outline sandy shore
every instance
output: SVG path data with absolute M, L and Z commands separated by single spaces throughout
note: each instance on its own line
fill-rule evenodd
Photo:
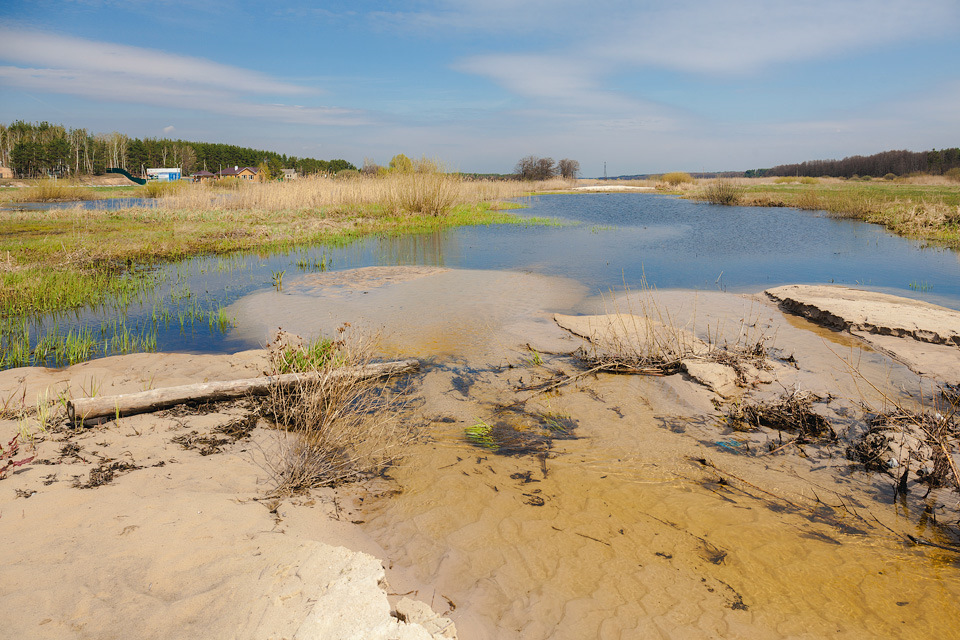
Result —
M 221 356 L 142 354 L 106 358 L 59 370 L 28 368 L 0 372 L 0 402 L 8 404 L 0 426 L 2 443 L 21 431 L 34 434 L 18 455 L 37 457 L 0 480 L 0 533 L 3 537 L 0 601 L 14 614 L 6 624 L 11 637 L 32 638 L 361 638 L 455 638 L 454 620 L 462 637 L 516 637 L 484 616 L 500 605 L 459 569 L 435 567 L 426 577 L 416 562 L 402 560 L 390 534 L 370 535 L 385 527 L 403 538 L 405 523 L 422 527 L 425 517 L 390 513 L 389 507 L 370 508 L 370 496 L 395 491 L 390 479 L 338 490 L 318 489 L 292 499 L 271 501 L 271 459 L 280 434 L 252 415 L 246 401 L 174 409 L 112 420 L 82 429 L 67 428 L 60 413 L 52 415 L 44 432 L 35 408 L 57 398 L 125 393 L 195 382 L 253 377 L 267 370 L 264 350 Z M 602 305 L 631 306 L 630 300 L 591 301 L 575 283 L 514 273 L 387 269 L 306 277 L 285 287 L 289 293 L 259 293 L 240 302 L 233 311 L 257 321 L 240 323 L 258 336 L 277 327 L 305 334 L 329 332 L 346 320 L 382 333 L 382 352 L 420 357 L 429 367 L 419 380 L 420 418 L 457 430 L 476 421 L 484 400 L 461 389 L 469 370 L 473 387 L 504 395 L 546 373 L 526 364 L 529 343 L 544 354 L 568 352 L 585 342 L 553 323 L 553 311 L 602 315 Z M 743 331 L 742 318 L 776 330 L 780 359 L 748 381 L 714 382 L 691 367 L 679 375 L 644 381 L 633 375 L 600 378 L 594 392 L 608 398 L 602 409 L 585 393 L 574 395 L 566 409 L 583 423 L 594 411 L 629 413 L 655 405 L 662 416 L 707 416 L 722 398 L 750 393 L 769 398 L 791 385 L 828 395 L 852 386 L 834 365 L 835 352 L 856 348 L 863 375 L 883 375 L 895 388 L 913 375 L 897 359 L 928 375 L 959 370 L 943 366 L 944 353 L 960 353 L 956 345 L 936 345 L 950 351 L 914 350 L 914 337 L 882 335 L 875 352 L 848 330 L 838 332 L 786 317 L 762 298 L 664 291 L 661 302 L 679 315 L 696 300 L 705 309 L 687 326 L 694 334 L 725 316 L 725 331 Z M 786 638 L 759 614 L 746 619 L 730 578 L 712 578 L 700 612 L 690 619 L 672 618 L 666 635 L 750 632 Z M 828 483 L 842 464 L 828 461 L 818 470 L 788 450 L 790 465 L 808 484 L 793 486 L 741 457 L 731 469 L 757 482 L 782 483 L 781 495 L 800 503 L 810 482 Z M 700 456 L 696 438 L 689 447 L 670 436 L 650 449 L 666 457 Z M 517 458 L 489 459 L 490 470 L 531 478 Z M 620 446 L 612 434 L 584 427 L 594 442 Z M 955 313 L 938 316 L 941 335 L 960 326 Z M 740 436 L 739 445 L 764 446 L 770 435 L 757 433 Z M 450 445 L 437 451 L 456 465 L 465 455 Z M 665 589 L 685 590 L 684 581 L 660 573 Z M 455 469 L 445 478 L 462 483 L 478 472 Z M 725 437 L 706 428 L 695 437 L 713 441 Z M 565 637 L 591 628 L 586 615 Z M 831 405 L 826 413 L 840 415 L 847 408 Z M 457 534 L 469 548 L 479 540 Z M 526 504 L 539 496 L 523 488 Z M 626 430 L 616 437 L 628 442 L 635 436 Z M 426 529 L 409 532 L 411 545 Z M 436 309 L 425 308 L 418 300 L 434 300 Z M 597 546 L 585 533 L 577 543 Z M 463 552 L 451 538 L 453 557 Z

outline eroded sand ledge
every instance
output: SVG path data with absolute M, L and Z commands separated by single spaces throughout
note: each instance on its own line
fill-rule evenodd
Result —
M 960 312 L 925 302 L 897 296 L 839 286 L 815 285 L 788 285 L 765 290 L 766 294 L 775 301 L 786 311 L 806 318 L 820 325 L 849 332 L 901 362 L 920 375 L 931 376 L 949 384 L 960 384 Z
M 0 602 L 17 614 L 7 623 L 12 635 L 43 638 L 134 637 L 180 638 L 189 635 L 206 638 L 321 637 L 408 638 L 453 637 L 448 621 L 413 603 L 387 599 L 379 558 L 388 554 L 349 520 L 349 495 L 320 490 L 302 499 L 266 505 L 258 500 L 268 489 L 264 464 L 274 434 L 261 428 L 233 442 L 215 429 L 244 416 L 243 408 L 225 406 L 212 413 L 184 409 L 128 418 L 63 439 L 51 435 L 39 443 L 38 460 L 0 482 L 0 532 L 6 544 L 0 555 Z M 52 398 L 62 392 L 122 393 L 192 381 L 242 379 L 265 369 L 265 352 L 251 351 L 225 356 L 150 353 L 101 359 L 59 371 L 32 368 L 0 372 L 0 400 L 21 394 L 29 406 L 43 393 Z M 488 328 L 512 350 L 534 333 L 543 349 L 570 347 L 563 337 L 549 331 L 546 311 L 529 308 Z M 441 594 L 398 571 L 387 574 L 391 593 L 407 593 L 445 615 L 451 609 Z M 543 281 L 509 274 L 504 282 L 490 283 L 479 274 L 466 274 L 471 285 L 501 292 L 536 285 Z M 960 354 L 956 346 L 922 344 L 947 351 L 911 351 L 919 361 L 910 366 L 933 372 L 946 354 Z M 172 442 L 174 436 L 186 442 L 202 437 L 222 438 L 219 455 L 205 455 Z M 907 361 L 905 348 L 916 349 L 913 338 L 878 336 L 898 343 L 887 347 L 854 328 L 852 333 Z M 119 463 L 115 482 L 89 490 L 72 486 L 89 482 L 91 472 Z M 688 391 L 683 401 L 709 407 L 709 391 Z M 4 444 L 21 425 L 11 419 L 0 421 Z M 914 333 L 948 335 L 949 322 L 932 330 L 919 323 Z M 439 271 L 417 276 L 442 283 L 458 274 Z M 392 288 L 419 286 L 416 278 L 398 278 Z M 414 624 L 400 624 L 390 608 L 405 613 Z M 487 334 L 476 336 L 477 349 L 489 349 Z M 830 316 L 844 318 L 821 292 Z M 674 390 L 698 386 L 685 379 L 675 383 Z M 409 315 L 420 322 L 425 310 L 412 308 Z M 544 307 L 558 304 L 558 298 L 537 300 Z M 488 358 L 493 351 L 478 351 L 467 356 Z M 833 389 L 834 380 L 819 380 L 822 388 Z M 433 347 L 445 355 L 450 347 L 445 343 Z M 798 375 L 805 385 L 817 384 L 815 379 Z M 697 296 L 688 292 L 672 292 L 666 296 Z M 369 286 L 364 273 L 356 286 Z M 330 318 L 331 327 L 344 318 Z

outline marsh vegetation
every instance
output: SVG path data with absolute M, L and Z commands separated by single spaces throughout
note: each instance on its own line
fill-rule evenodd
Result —
M 232 324 L 215 298 L 184 295 L 179 273 L 159 270 L 162 264 L 179 263 L 195 256 L 219 256 L 248 252 L 263 255 L 314 246 L 341 247 L 365 236 L 425 233 L 456 226 L 519 222 L 505 210 L 517 206 L 504 201 L 524 193 L 517 182 L 467 182 L 457 176 L 434 172 L 398 174 L 369 178 L 339 179 L 313 178 L 287 183 L 216 184 L 154 183 L 145 185 L 157 206 L 115 210 L 85 208 L 0 211 L 0 344 L 3 348 L 2 368 L 32 364 L 70 364 L 89 357 L 155 348 L 157 327 L 179 324 L 182 332 L 205 322 L 212 331 L 226 331 Z M 40 317 L 77 313 L 83 309 L 110 309 L 113 315 L 93 323 L 61 330 L 56 316 L 37 324 Z M 132 305 L 152 305 L 148 320 L 134 326 L 125 319 Z M 328 266 L 326 254 L 317 263 L 322 271 Z M 279 270 L 274 285 L 280 290 L 283 270 Z M 157 294 L 164 283 L 170 294 Z

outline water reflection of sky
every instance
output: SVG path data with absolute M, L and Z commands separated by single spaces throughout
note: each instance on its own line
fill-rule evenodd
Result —
M 593 194 L 572 196 L 544 196 L 535 200 L 523 215 L 557 217 L 581 223 L 573 228 L 463 229 L 458 233 L 464 266 L 520 268 L 573 277 L 592 287 L 606 288 L 638 284 L 645 273 L 647 281 L 660 288 L 724 288 L 733 291 L 753 291 L 788 283 L 833 283 L 884 290 L 960 308 L 960 261 L 955 250 L 923 247 L 921 243 L 891 235 L 878 226 L 791 209 L 754 207 L 723 207 L 662 196 L 630 194 Z
M 504 225 L 458 228 L 427 235 L 371 238 L 338 250 L 311 249 L 309 255 L 330 255 L 335 270 L 375 265 L 418 264 L 477 269 L 513 269 L 574 278 L 597 290 L 639 285 L 643 277 L 657 288 L 723 289 L 738 292 L 756 291 L 787 283 L 833 283 L 887 291 L 960 309 L 960 254 L 950 249 L 924 247 L 920 242 L 891 235 L 878 226 L 785 208 L 723 207 L 650 194 L 587 194 L 543 196 L 532 200 L 520 215 L 553 217 L 572 223 L 566 226 Z M 267 258 L 268 269 L 296 268 L 297 254 Z

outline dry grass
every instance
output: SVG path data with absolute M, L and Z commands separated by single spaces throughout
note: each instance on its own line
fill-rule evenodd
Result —
M 907 410 L 901 407 L 875 415 L 868 420 L 869 429 L 848 451 L 848 457 L 859 461 L 872 470 L 895 474 L 905 479 L 911 470 L 915 471 L 919 480 L 934 488 L 953 484 L 959 486 L 960 475 L 953 461 L 953 441 L 957 439 L 959 426 L 956 419 L 956 405 L 944 412 Z M 897 460 L 896 465 L 891 466 L 890 460 Z M 891 458 L 890 453 L 899 454 Z
M 935 385 L 933 392 L 925 392 L 921 383 L 917 397 L 904 401 L 886 392 L 860 372 L 856 366 L 840 358 L 858 387 L 862 384 L 882 399 L 882 407 L 871 406 L 862 390 L 860 394 L 868 429 L 847 448 L 847 457 L 860 462 L 869 469 L 885 472 L 898 479 L 895 492 L 906 495 L 911 471 L 915 474 L 917 481 L 927 484 L 931 488 L 951 485 L 960 492 L 960 470 L 954 457 L 960 438 L 960 394 L 956 385 Z
M 704 355 L 709 348 L 674 318 L 666 307 L 659 302 L 655 288 L 648 285 L 644 278 L 638 295 L 631 295 L 629 289 L 621 304 L 616 297 L 605 312 L 611 319 L 609 329 L 592 341 L 589 350 L 579 349 L 575 355 L 582 364 L 596 370 L 621 373 L 637 373 L 663 375 L 678 372 L 682 359 L 690 357 Z
M 276 495 L 288 495 L 319 486 L 333 486 L 374 476 L 398 460 L 408 444 L 417 437 L 417 428 L 402 417 L 408 396 L 388 379 L 364 379 L 334 374 L 342 366 L 362 366 L 370 361 L 371 343 L 354 338 L 343 340 L 339 345 L 337 357 L 328 359 L 316 370 L 321 374 L 318 378 L 289 387 L 275 386 L 264 403 L 262 413 L 284 432 L 275 451 L 267 457 L 267 466 L 273 477 Z
M 178 194 L 183 192 L 191 186 L 187 183 L 182 181 L 171 181 L 167 182 L 155 181 L 151 181 L 142 187 L 142 191 L 143 197 L 150 198 L 159 198 Z

